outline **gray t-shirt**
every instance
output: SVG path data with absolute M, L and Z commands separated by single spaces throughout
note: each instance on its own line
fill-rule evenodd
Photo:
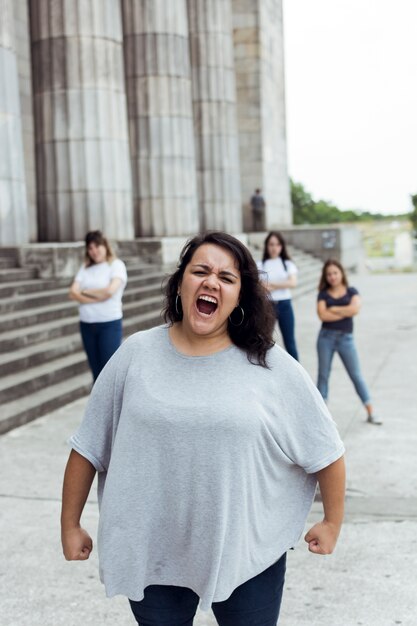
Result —
M 302 367 L 277 345 L 267 353 L 270 370 L 250 363 L 245 352 L 234 346 L 208 356 L 187 356 L 177 351 L 171 342 L 166 325 L 132 335 L 110 359 L 95 384 L 80 428 L 71 439 L 72 447 L 91 462 L 98 471 L 100 515 L 98 542 L 101 578 L 108 596 L 121 594 L 138 601 L 142 599 L 144 587 L 153 584 L 189 587 L 201 597 L 201 609 L 208 610 L 212 602 L 226 600 L 236 587 L 265 570 L 298 541 L 315 493 L 317 472 L 342 456 L 344 449 L 336 428 L 319 393 Z

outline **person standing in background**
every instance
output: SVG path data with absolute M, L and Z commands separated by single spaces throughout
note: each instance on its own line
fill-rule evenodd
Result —
M 333 356 L 338 353 L 354 386 L 356 391 L 367 411 L 367 422 L 376 425 L 382 424 L 381 420 L 374 414 L 369 392 L 361 372 L 353 335 L 353 317 L 359 313 L 361 304 L 359 293 L 354 287 L 349 287 L 344 268 L 336 259 L 330 259 L 324 264 L 319 285 L 317 312 L 322 324 L 317 341 L 318 363 L 318 379 L 317 386 L 323 398 L 327 402 L 328 394 L 328 384 Z
M 252 212 L 253 228 L 254 231 L 257 232 L 263 231 L 265 228 L 264 224 L 265 220 L 265 200 L 261 194 L 261 190 L 259 188 L 255 190 L 255 194 L 251 198 L 250 203 Z
M 122 295 L 127 282 L 127 273 L 125 264 L 115 256 L 107 239 L 100 230 L 88 232 L 85 238 L 86 251 L 85 256 L 85 262 L 78 272 L 70 288 L 69 297 L 79 303 L 80 329 L 83 344 L 93 376 L 94 382 L 106 363 L 122 343 Z
M 297 285 L 297 268 L 287 252 L 286 243 L 281 233 L 275 231 L 269 233 L 264 242 L 264 248 L 262 261 L 257 263 L 260 273 L 260 277 L 264 282 L 266 288 L 269 292 L 273 305 L 285 348 L 290 355 L 298 361 L 299 360 L 295 337 L 295 321 L 291 298 L 291 290 Z

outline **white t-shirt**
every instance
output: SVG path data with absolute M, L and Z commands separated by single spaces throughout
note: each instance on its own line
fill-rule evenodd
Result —
M 75 281 L 80 284 L 81 290 L 92 289 L 101 289 L 107 287 L 113 278 L 120 278 L 122 283 L 115 293 L 107 300 L 100 302 L 94 302 L 90 304 L 79 304 L 80 321 L 88 323 L 92 323 L 114 321 L 122 318 L 122 295 L 127 282 L 127 273 L 125 264 L 119 259 L 116 259 L 110 263 L 106 262 L 95 264 L 88 267 L 83 265 L 75 276 Z
M 267 259 L 263 264 L 262 261 L 257 262 L 261 280 L 272 283 L 280 283 L 286 281 L 290 276 L 297 275 L 298 269 L 292 260 L 285 260 L 285 267 L 282 258 L 280 257 L 273 259 Z M 273 290 L 270 295 L 273 301 L 278 301 L 291 299 L 291 291 L 289 288 Z

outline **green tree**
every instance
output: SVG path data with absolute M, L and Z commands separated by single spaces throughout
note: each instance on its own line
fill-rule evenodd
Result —
M 293 221 L 295 225 L 306 224 L 321 224 L 336 223 L 348 221 L 357 221 L 359 218 L 358 214 L 353 211 L 341 211 L 330 202 L 322 199 L 315 201 L 310 193 L 306 191 L 302 184 L 290 180 L 291 186 L 291 197 L 293 213 Z
M 417 194 L 410 197 L 414 208 L 412 212 L 404 215 L 386 215 L 379 213 L 371 213 L 368 211 L 340 210 L 330 202 L 322 199 L 315 201 L 310 193 L 306 191 L 303 185 L 290 179 L 292 208 L 293 212 L 293 222 L 295 225 L 310 224 L 324 224 L 380 220 L 407 218 L 411 220 L 416 238 L 417 236 Z
M 298 225 L 308 223 L 308 224 L 315 223 L 314 208 L 314 202 L 311 195 L 306 191 L 301 183 L 297 183 L 291 180 L 290 179 L 291 189 L 291 197 L 293 212 L 293 218 L 294 224 Z

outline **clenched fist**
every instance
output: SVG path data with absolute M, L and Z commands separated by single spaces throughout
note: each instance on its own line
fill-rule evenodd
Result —
M 332 553 L 335 547 L 340 531 L 340 525 L 323 520 L 323 521 L 316 524 L 307 532 L 304 539 L 309 545 L 309 550 L 314 553 L 323 555 L 327 555 Z
M 82 527 L 77 527 L 67 530 L 63 530 L 61 534 L 61 538 L 64 556 L 65 556 L 66 560 L 84 560 L 88 559 L 93 548 L 93 541 L 87 532 Z

